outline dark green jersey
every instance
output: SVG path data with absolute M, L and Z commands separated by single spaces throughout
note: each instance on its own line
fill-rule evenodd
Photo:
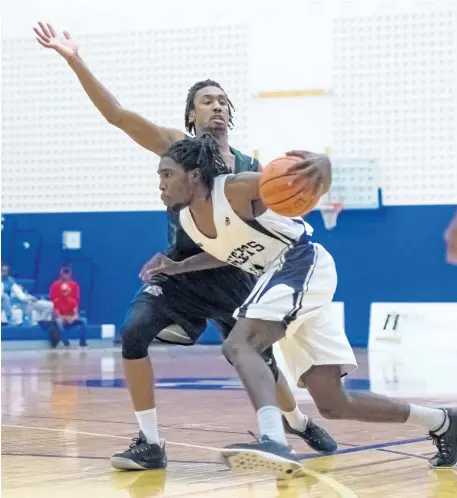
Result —
M 190 238 L 182 228 L 179 223 L 179 210 L 172 208 L 167 208 L 168 220 L 168 240 L 170 246 L 166 252 L 166 253 L 170 258 L 178 261 L 196 254 L 202 251 Z M 235 156 L 235 173 L 239 173 L 245 171 L 258 171 L 259 167 L 259 162 L 255 159 L 245 155 L 234 149 L 230 149 Z

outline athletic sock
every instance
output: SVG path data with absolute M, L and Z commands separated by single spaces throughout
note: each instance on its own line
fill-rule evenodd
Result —
M 412 424 L 419 425 L 427 427 L 429 431 L 437 435 L 441 435 L 448 430 L 450 423 L 448 412 L 442 409 L 431 408 L 410 404 L 410 413 L 406 422 Z
M 259 428 L 261 436 L 268 436 L 271 440 L 287 446 L 287 442 L 281 416 L 281 411 L 276 406 L 265 406 L 258 410 L 257 415 Z
M 308 420 L 308 416 L 302 413 L 297 405 L 293 411 L 289 412 L 282 412 L 288 423 L 293 429 L 300 431 L 305 431 L 307 426 Z
M 160 441 L 158 432 L 157 419 L 156 408 L 152 409 L 136 412 L 135 412 L 140 428 L 144 435 L 148 443 L 153 444 L 160 444 Z

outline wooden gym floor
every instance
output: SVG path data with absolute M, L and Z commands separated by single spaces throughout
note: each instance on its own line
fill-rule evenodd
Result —
M 167 441 L 169 464 L 167 472 L 121 472 L 111 470 L 108 459 L 111 454 L 127 447 L 137 428 L 127 391 L 124 386 L 119 349 L 91 347 L 86 353 L 75 348 L 70 351 L 4 351 L 2 355 L 2 490 L 4 498 L 143 497 L 274 498 L 356 497 L 447 498 L 457 497 L 457 474 L 455 470 L 433 471 L 427 467 L 427 460 L 435 451 L 421 430 L 401 425 L 387 425 L 321 420 L 306 393 L 301 394 L 301 407 L 332 433 L 339 443 L 339 451 L 333 456 L 323 457 L 313 452 L 299 439 L 292 437 L 288 440 L 301 455 L 308 476 L 283 486 L 272 479 L 259 475 L 235 476 L 218 461 L 217 448 L 233 442 L 252 440 L 246 430 L 257 431 L 255 416 L 234 371 L 220 355 L 218 347 L 159 347 L 150 349 L 157 373 L 158 393 L 158 412 L 161 434 Z M 436 390 L 428 380 L 434 369 L 426 369 L 417 355 L 404 354 L 405 366 L 399 354 L 394 363 L 387 358 L 367 358 L 366 352 L 358 351 L 359 369 L 346 381 L 352 389 L 370 389 L 432 405 L 449 406 L 456 401 L 455 358 L 450 360 L 451 370 L 436 378 Z

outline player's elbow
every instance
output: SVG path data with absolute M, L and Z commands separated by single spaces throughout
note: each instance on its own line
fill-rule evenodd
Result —
M 121 129 L 122 129 L 123 125 L 123 108 L 119 105 L 113 109 L 113 110 L 103 115 L 108 123 Z

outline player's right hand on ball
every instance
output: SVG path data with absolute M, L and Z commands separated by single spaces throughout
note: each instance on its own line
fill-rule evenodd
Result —
M 63 31 L 64 38 L 60 38 L 51 24 L 47 23 L 39 22 L 39 28 L 35 27 L 33 28 L 37 36 L 37 41 L 44 47 L 53 49 L 66 59 L 70 59 L 78 54 L 78 49 L 77 45 L 68 32 Z

